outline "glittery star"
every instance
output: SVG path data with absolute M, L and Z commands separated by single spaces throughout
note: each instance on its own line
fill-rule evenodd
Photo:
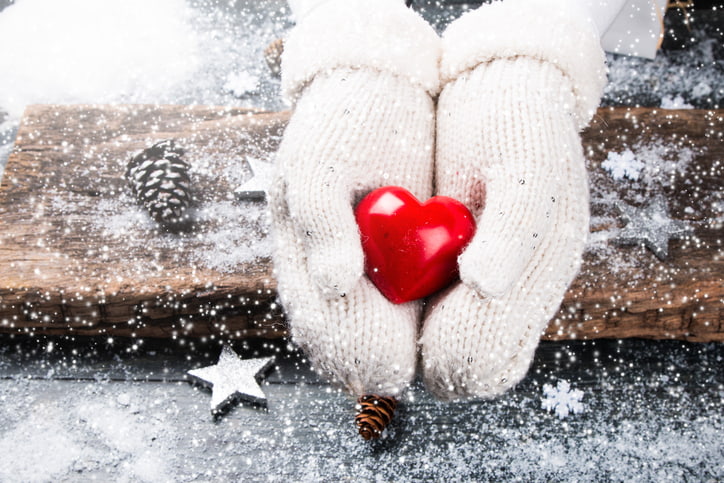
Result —
M 273 357 L 249 359 L 242 359 L 228 346 L 223 346 L 218 363 L 214 365 L 188 371 L 188 374 L 205 384 L 212 386 L 212 396 L 210 405 L 212 413 L 218 413 L 233 400 L 238 397 L 257 403 L 266 403 L 266 397 L 256 380 L 256 376 L 273 362 Z
M 247 161 L 252 174 L 250 178 L 239 186 L 235 191 L 238 198 L 247 200 L 262 200 L 266 199 L 268 190 L 273 180 L 274 167 L 274 163 L 264 162 L 247 156 Z
M 627 223 L 615 240 L 619 244 L 629 245 L 634 244 L 643 244 L 657 256 L 662 261 L 668 257 L 668 244 L 671 239 L 679 239 L 693 231 L 684 221 L 674 220 L 670 218 L 664 197 L 658 197 L 642 208 L 637 208 L 620 201 L 615 205 L 621 213 L 623 218 Z

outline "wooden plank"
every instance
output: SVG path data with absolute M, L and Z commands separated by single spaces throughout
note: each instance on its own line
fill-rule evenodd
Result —
M 627 247 L 615 248 L 609 239 L 603 250 L 588 248 L 581 272 L 568 291 L 558 315 L 549 326 L 545 337 L 552 339 L 611 337 L 675 338 L 693 341 L 724 341 L 724 249 L 722 245 L 722 209 L 724 201 L 724 111 L 664 110 L 641 108 L 607 108 L 599 110 L 591 125 L 583 134 L 584 149 L 588 160 L 592 197 L 592 238 L 624 225 L 609 199 L 619 199 L 633 205 L 640 205 L 658 195 L 665 196 L 672 219 L 685 220 L 695 231 L 689 240 L 671 241 L 669 259 L 662 263 L 646 249 Z M 635 182 L 617 182 L 600 167 L 612 151 L 619 153 L 630 148 L 638 155 L 656 159 L 655 167 L 646 174 L 652 178 Z
M 0 188 L 0 219 L 4 229 L 0 237 L 0 265 L 3 276 L 0 316 L 4 330 L 38 330 L 49 333 L 100 334 L 149 337 L 200 336 L 227 333 L 237 337 L 281 334 L 279 309 L 274 309 L 274 286 L 268 261 L 251 260 L 222 269 L 214 268 L 216 252 L 226 256 L 261 237 L 263 228 L 252 218 L 247 226 L 233 216 L 246 213 L 233 198 L 233 191 L 245 173 L 247 156 L 262 158 L 275 150 L 286 119 L 284 114 L 209 107 L 162 106 L 30 106 L 22 124 Z M 176 236 L 158 231 L 126 195 L 123 174 L 129 157 L 159 139 L 175 138 L 187 151 L 187 159 L 192 165 L 198 221 L 191 232 Z M 207 251 L 212 259 L 197 259 Z
M 248 175 L 247 158 L 271 161 L 289 114 L 200 106 L 121 106 L 31 106 L 26 112 L 0 188 L 0 274 L 0 332 L 157 337 L 276 337 L 286 334 L 283 316 L 277 303 L 262 215 L 263 203 L 235 201 L 232 191 Z M 696 341 L 724 341 L 724 264 L 721 241 L 723 111 L 714 111 L 602 108 L 583 137 L 592 183 L 593 237 L 600 241 L 586 252 L 584 266 L 544 337 L 548 339 L 615 337 L 675 338 Z M 195 221 L 193 231 L 174 235 L 157 230 L 125 193 L 123 172 L 130 155 L 160 139 L 174 138 L 186 149 L 196 189 Z M 673 218 L 688 221 L 696 231 L 694 239 L 671 242 L 669 260 L 660 263 L 649 251 L 635 247 L 616 247 L 606 239 L 623 225 L 609 200 L 616 198 L 639 205 L 656 194 L 665 195 Z M 664 164 L 685 153 L 688 161 L 660 171 L 660 179 L 641 183 L 617 182 L 599 167 L 609 153 L 652 146 L 663 146 Z

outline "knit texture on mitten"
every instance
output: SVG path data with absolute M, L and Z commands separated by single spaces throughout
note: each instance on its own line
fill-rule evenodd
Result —
M 359 2 L 341 2 L 359 9 L 352 12 L 337 9 L 337 2 L 323 3 L 302 21 L 290 38 L 283 60 L 283 80 L 299 97 L 277 156 L 277 176 L 269 196 L 273 233 L 275 239 L 274 262 L 280 298 L 289 316 L 293 339 L 303 348 L 317 371 L 343 385 L 353 394 L 373 393 L 397 396 L 413 377 L 416 365 L 416 344 L 420 303 L 393 305 L 363 275 L 363 257 L 359 232 L 352 212 L 356 202 L 373 189 L 390 184 L 405 186 L 423 200 L 431 195 L 433 169 L 434 105 L 428 89 L 437 85 L 436 77 L 425 86 L 411 78 L 408 63 L 399 66 L 392 61 L 400 54 L 424 60 L 422 64 L 438 65 L 439 47 L 436 43 L 422 55 L 405 42 L 398 44 L 397 32 L 377 30 L 371 20 L 369 30 L 356 27 L 345 34 L 355 37 L 344 42 L 368 47 L 374 53 L 390 52 L 380 58 L 363 57 L 352 66 L 346 52 L 336 50 L 335 42 L 343 35 L 337 31 L 367 15 Z M 403 31 L 415 24 L 415 37 L 437 38 L 431 28 L 414 13 L 393 2 L 379 2 L 375 15 L 397 16 L 401 7 L 404 14 Z M 316 15 L 328 18 L 334 13 L 340 17 L 311 29 L 306 22 Z M 317 55 L 321 59 L 308 66 L 303 62 Z M 322 10 L 329 5 L 335 6 L 332 13 Z M 306 53 L 302 45 L 313 50 Z
M 303 348 L 318 371 L 342 383 L 355 395 L 370 392 L 392 395 L 398 394 L 414 375 L 419 303 L 392 305 L 363 275 L 363 258 L 359 234 L 353 215 L 354 202 L 376 187 L 390 184 L 407 185 L 416 196 L 425 199 L 430 196 L 432 181 L 433 103 L 424 90 L 412 88 L 406 80 L 392 75 L 366 70 L 339 70 L 318 76 L 302 96 L 286 132 L 277 157 L 278 178 L 270 195 L 276 249 L 274 259 L 280 297 L 289 316 L 293 339 Z
M 596 45 L 595 31 L 571 19 L 567 36 L 577 43 L 562 43 L 550 34 L 545 11 L 528 11 L 523 2 L 508 0 L 486 6 L 453 24 L 446 36 L 442 66 L 448 77 L 438 103 L 436 173 L 437 194 L 455 197 L 467 204 L 478 218 L 478 231 L 458 261 L 462 282 L 432 302 L 425 320 L 421 341 L 425 382 L 441 398 L 492 397 L 514 385 L 525 375 L 541 334 L 579 268 L 588 230 L 588 196 L 587 177 L 578 131 L 602 88 L 602 53 Z M 475 19 L 478 31 L 487 31 L 482 40 L 505 39 L 495 50 L 485 45 L 452 44 L 450 39 L 463 39 L 460 30 L 471 32 Z M 512 31 L 533 45 L 507 34 Z M 592 58 L 579 55 L 581 50 Z

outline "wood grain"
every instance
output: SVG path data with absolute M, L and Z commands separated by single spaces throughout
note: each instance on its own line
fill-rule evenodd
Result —
M 243 213 L 232 194 L 247 169 L 247 157 L 263 158 L 275 150 L 287 117 L 283 114 L 209 107 L 163 106 L 30 106 L 23 121 L 0 188 L 0 217 L 4 229 L 0 237 L 0 265 L 3 275 L 0 290 L 0 329 L 36 332 L 151 337 L 230 335 L 236 337 L 282 335 L 281 312 L 274 304 L 275 295 L 269 260 L 255 260 L 230 267 L 234 270 L 217 270 L 193 257 L 228 242 L 232 250 L 240 238 L 262 237 L 263 226 L 244 226 L 242 220 L 229 219 L 222 210 Z M 127 196 L 123 174 L 129 156 L 161 139 L 175 138 L 186 150 L 195 184 L 194 197 L 201 220 L 190 233 L 172 234 L 161 232 Z M 208 205 L 222 211 L 203 214 Z M 211 243 L 209 235 L 229 238 Z
M 263 203 L 235 200 L 233 190 L 249 175 L 247 159 L 272 160 L 289 114 L 202 106 L 45 106 L 28 107 L 0 187 L 0 332 L 155 337 L 278 337 L 287 333 L 282 311 L 276 303 L 275 283 L 265 247 L 269 242 L 263 217 Z M 601 109 L 583 137 L 592 185 L 592 236 L 596 241 L 586 253 L 583 268 L 545 334 L 546 339 L 621 337 L 672 338 L 699 341 L 724 341 L 724 299 L 722 247 L 722 163 L 724 156 L 722 111 L 618 109 Z M 195 224 L 187 233 L 164 233 L 148 220 L 126 193 L 123 173 L 128 157 L 158 140 L 173 138 L 186 149 L 195 185 Z M 617 247 L 609 240 L 622 225 L 610 201 L 617 198 L 638 206 L 658 193 L 666 196 L 672 217 L 688 221 L 696 232 L 691 239 L 671 242 L 669 260 L 661 262 L 642 247 Z M 599 167 L 609 154 L 628 148 L 640 154 L 652 149 L 663 158 L 659 178 L 637 182 L 615 181 Z
M 643 247 L 614 247 L 610 240 L 603 249 L 588 247 L 581 272 L 568 291 L 559 313 L 548 326 L 546 338 L 553 339 L 611 337 L 675 338 L 693 341 L 724 341 L 724 251 L 722 245 L 722 203 L 724 199 L 724 144 L 722 140 L 724 128 L 724 111 L 670 110 L 618 108 L 599 109 L 592 123 L 582 136 L 589 167 L 592 197 L 592 239 L 600 232 L 613 231 L 624 225 L 610 202 L 610 198 L 618 198 L 632 205 L 641 205 L 657 195 L 665 196 L 672 219 L 686 220 L 695 231 L 691 238 L 669 242 L 669 260 L 661 262 Z M 611 152 L 621 152 L 629 148 L 642 157 L 657 158 L 657 168 L 648 180 L 616 181 L 600 168 Z

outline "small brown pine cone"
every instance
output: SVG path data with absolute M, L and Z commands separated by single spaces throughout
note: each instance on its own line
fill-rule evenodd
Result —
M 278 38 L 267 45 L 264 51 L 265 60 L 271 72 L 275 76 L 279 76 L 281 72 L 281 58 L 284 48 L 283 39 Z
M 357 403 L 357 413 L 355 420 L 360 435 L 366 440 L 375 439 L 379 438 L 383 431 L 393 418 L 397 403 L 396 398 L 372 394 L 360 396 Z

